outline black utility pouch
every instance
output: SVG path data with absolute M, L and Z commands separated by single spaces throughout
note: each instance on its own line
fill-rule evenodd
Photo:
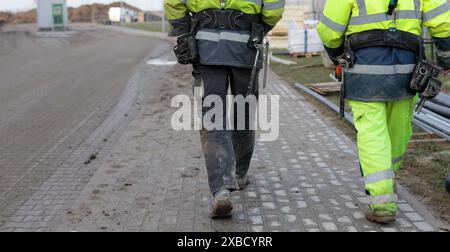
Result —
M 250 36 L 248 43 L 248 47 L 252 49 L 256 49 L 256 45 L 258 44 L 262 44 L 264 39 L 264 25 L 260 23 L 252 23 L 251 27 Z
M 192 64 L 198 61 L 198 57 L 197 46 L 195 37 L 195 33 L 189 32 L 178 37 L 177 42 L 177 44 L 173 49 L 179 63 L 184 65 L 191 64 Z
M 441 68 L 430 63 L 425 60 L 420 60 L 418 64 L 415 67 L 411 81 L 410 88 L 412 91 L 420 93 L 422 97 L 427 98 L 433 98 L 438 95 L 441 90 L 442 86 L 442 82 L 438 78 Z

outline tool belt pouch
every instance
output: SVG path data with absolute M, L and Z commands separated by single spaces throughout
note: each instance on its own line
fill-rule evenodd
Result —
M 342 55 L 342 59 L 346 62 L 348 67 L 351 68 L 354 66 L 354 54 L 353 50 L 351 46 L 350 40 L 346 40 L 344 44 L 344 54 Z
M 439 74 L 441 70 L 440 68 L 424 60 L 420 60 L 418 64 L 415 67 L 411 81 L 410 86 L 411 90 L 420 93 L 422 98 L 432 99 L 438 95 L 442 88 L 443 83 L 438 78 Z
M 192 64 L 198 61 L 197 43 L 196 42 L 195 35 L 193 32 L 189 32 L 178 37 L 177 42 L 177 44 L 173 49 L 178 62 L 183 65 Z
M 251 24 L 250 37 L 248 43 L 248 47 L 252 49 L 256 49 L 256 45 L 260 45 L 263 43 L 264 35 L 264 25 L 260 23 L 253 23 Z

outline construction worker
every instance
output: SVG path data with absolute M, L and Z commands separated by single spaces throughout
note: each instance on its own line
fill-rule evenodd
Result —
M 394 178 L 402 163 L 412 132 L 413 111 L 417 101 L 417 94 L 409 88 L 415 64 L 423 57 L 422 37 L 422 25 L 428 28 L 429 33 L 433 38 L 437 49 L 438 63 L 447 73 L 450 66 L 450 14 L 447 0 L 327 0 L 322 17 L 317 29 L 326 50 L 335 63 L 345 62 L 344 74 L 345 96 L 352 108 L 355 126 L 357 130 L 357 138 L 360 166 L 364 179 L 366 192 L 368 195 L 369 209 L 366 215 L 368 220 L 383 224 L 394 222 L 396 218 L 397 204 L 397 197 Z
M 175 33 L 178 37 L 178 43 L 175 52 L 180 63 L 193 64 L 194 68 L 193 74 L 203 87 L 203 98 L 213 95 L 220 97 L 223 105 L 223 111 L 226 111 L 226 97 L 229 86 L 233 96 L 240 95 L 247 97 L 252 70 L 255 64 L 256 52 L 256 43 L 260 43 L 262 39 L 276 24 L 281 18 L 284 11 L 285 0 L 261 0 L 255 1 L 237 0 L 164 0 L 166 15 Z M 246 124 L 244 129 L 224 130 L 208 130 L 204 128 L 200 131 L 200 137 L 206 164 L 210 189 L 213 195 L 213 205 L 211 211 L 211 218 L 227 218 L 231 216 L 232 204 L 230 195 L 231 191 L 245 188 L 250 181 L 247 174 L 254 148 L 255 138 L 255 132 L 250 126 L 249 117 L 250 111 L 247 107 L 245 113 Z M 257 77 L 250 94 L 258 96 Z M 227 114 L 223 113 L 223 129 L 226 129 Z M 203 117 L 209 110 L 213 107 L 203 107 Z M 234 116 L 236 121 L 238 111 L 235 106 Z M 194 37 L 196 46 L 192 46 Z

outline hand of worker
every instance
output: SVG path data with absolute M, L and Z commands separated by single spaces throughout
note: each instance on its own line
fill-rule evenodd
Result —
M 444 76 L 448 75 L 449 73 L 450 75 L 450 69 L 445 69 L 444 72 Z

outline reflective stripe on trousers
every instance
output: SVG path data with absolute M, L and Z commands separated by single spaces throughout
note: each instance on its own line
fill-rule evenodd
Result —
M 385 180 L 392 179 L 394 178 L 394 173 L 392 169 L 387 169 L 389 170 L 385 170 L 373 173 L 365 176 L 364 179 L 365 184 L 374 183 Z
M 397 194 L 387 194 L 385 195 L 369 196 L 369 201 L 368 203 L 372 205 L 373 204 L 383 204 L 396 202 L 398 201 L 398 197 Z

